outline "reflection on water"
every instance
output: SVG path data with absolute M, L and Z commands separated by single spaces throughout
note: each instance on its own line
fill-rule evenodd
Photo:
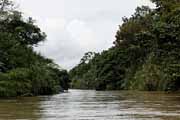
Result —
M 65 93 L 52 96 L 35 97 L 29 98 L 24 98 L 13 100 L 0 100 L 0 120 L 13 120 L 17 119 L 30 120 L 180 120 L 180 94 L 169 94 L 153 92 L 144 92 L 122 91 L 104 91 L 82 90 L 70 90 L 69 93 Z
M 0 100 L 0 120 L 9 120 L 24 119 L 22 120 L 26 119 L 30 119 L 30 118 L 34 120 L 37 120 L 41 118 L 40 111 L 40 107 L 39 109 L 40 103 L 40 102 L 39 98 L 31 97 L 32 98 L 27 98 L 11 99 L 7 100 L 3 99 Z

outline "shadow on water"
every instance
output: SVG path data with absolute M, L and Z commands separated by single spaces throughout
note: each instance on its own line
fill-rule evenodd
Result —
M 22 119 L 26 119 L 37 120 L 42 117 L 41 116 L 39 111 L 42 110 L 39 107 L 40 103 L 40 99 L 37 97 L 28 97 L 24 98 L 10 99 L 7 100 L 3 99 L 0 100 L 0 120 L 9 120 Z
M 24 98 L 13 100 L 0 100 L 0 119 L 5 120 L 25 119 L 28 120 L 180 120 L 180 94 L 178 93 L 169 94 L 157 92 L 145 92 L 123 91 L 104 91 L 82 90 L 70 90 L 69 92 L 52 96 L 44 96 L 40 97 Z

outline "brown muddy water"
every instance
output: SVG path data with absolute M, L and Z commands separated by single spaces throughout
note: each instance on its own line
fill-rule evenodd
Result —
M 69 92 L 52 96 L 31 97 L 12 99 L 7 100 L 3 99 L 0 100 L 0 120 L 180 120 L 180 93 L 175 93 L 171 94 L 155 92 L 145 92 L 123 91 L 104 91 L 82 90 L 69 90 Z

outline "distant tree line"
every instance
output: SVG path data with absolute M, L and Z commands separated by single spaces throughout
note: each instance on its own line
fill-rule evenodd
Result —
M 152 0 L 152 2 L 156 4 L 156 8 L 152 9 L 146 6 L 138 7 L 135 12 L 130 18 L 124 17 L 123 20 L 123 24 L 119 28 L 115 37 L 114 46 L 109 49 L 104 51 L 101 53 L 93 53 L 93 57 L 87 57 L 87 55 L 91 55 L 92 52 L 84 54 L 86 55 L 82 58 L 91 58 L 86 62 L 81 62 L 75 67 L 70 71 L 70 76 L 72 80 L 71 87 L 74 88 L 88 89 L 105 90 L 144 90 L 153 91 L 157 90 L 162 91 L 169 91 L 180 90 L 180 0 Z
M 26 20 L 22 17 L 22 13 L 14 9 L 12 1 L 6 0 L 0 0 L 0 97 L 7 97 L 24 96 L 45 95 L 58 93 L 60 91 L 67 90 L 69 86 L 69 79 L 67 71 L 63 70 L 50 59 L 46 58 L 33 50 L 34 46 L 38 46 L 38 43 L 44 41 L 46 37 L 45 33 L 41 31 L 39 27 L 33 23 L 35 22 L 31 17 Z

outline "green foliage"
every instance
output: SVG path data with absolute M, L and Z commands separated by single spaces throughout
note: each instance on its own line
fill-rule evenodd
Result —
M 29 73 L 29 70 L 21 68 L 22 69 L 15 69 L 11 71 L 10 71 L 7 73 L 1 73 L 0 76 L 0 97 L 11 97 L 27 95 L 31 95 L 31 91 L 32 85 L 30 80 L 27 79 L 30 77 L 28 73 Z
M 147 60 L 139 70 L 137 70 L 132 80 L 128 82 L 130 82 L 130 83 L 128 87 L 130 88 L 128 89 L 133 89 L 142 90 L 153 91 L 157 90 L 160 91 L 164 91 L 168 90 L 168 85 L 170 81 L 169 82 L 168 76 L 164 71 L 162 67 L 163 66 L 161 66 L 152 62 L 154 62 L 153 58 L 154 60 L 154 55 L 152 54 L 150 54 L 148 59 Z
M 129 18 L 123 18 L 123 24 L 119 28 L 116 35 L 116 41 L 114 42 L 115 46 L 99 54 L 95 54 L 95 56 L 91 60 L 86 63 L 82 63 L 78 65 L 70 71 L 70 75 L 72 80 L 72 87 L 102 90 L 107 90 L 128 89 L 147 90 L 151 91 L 156 90 L 179 90 L 180 88 L 180 50 L 180 0 L 151 0 L 157 5 L 157 9 L 151 9 L 145 6 L 139 7 L 137 8 L 135 13 Z M 88 84 L 93 83 L 94 85 Z
M 37 53 L 33 50 L 34 46 L 37 46 L 39 42 L 44 41 L 46 36 L 40 29 L 38 26 L 34 25 L 32 18 L 27 19 L 29 20 L 24 20 L 20 12 L 8 9 L 12 4 L 10 1 L 6 0 L 4 1 L 0 1 L 1 10 L 0 13 L 0 56 L 0 97 L 11 97 L 20 96 L 41 95 L 54 94 L 59 92 L 61 90 L 67 90 L 69 86 L 69 77 L 67 71 L 60 69 L 52 60 L 48 59 Z

